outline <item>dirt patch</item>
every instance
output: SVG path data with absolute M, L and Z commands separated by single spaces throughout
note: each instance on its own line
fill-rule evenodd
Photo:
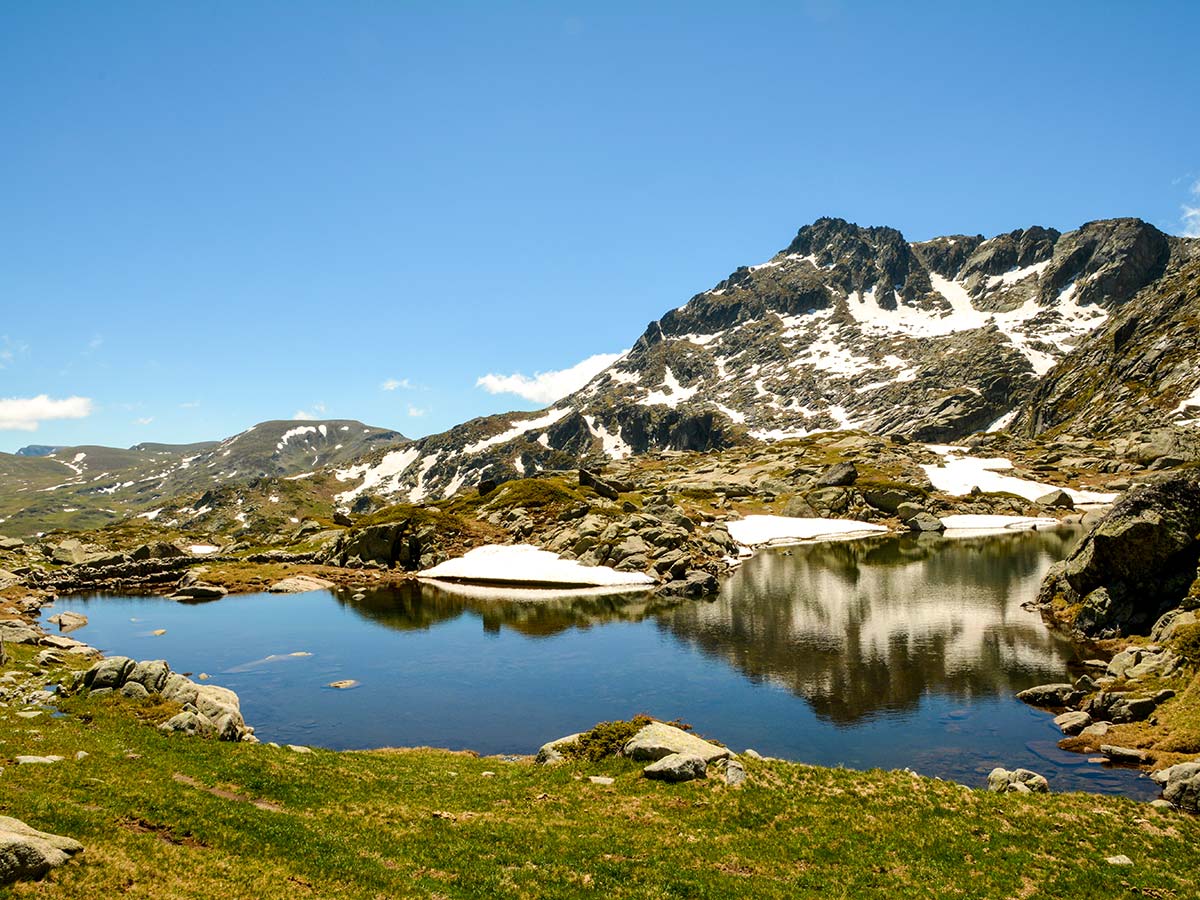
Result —
M 245 802 L 265 811 L 280 812 L 284 811 L 282 806 L 272 801 L 252 798 L 232 790 L 215 787 L 209 787 L 189 776 L 179 773 L 174 773 L 172 777 L 176 782 L 190 786 L 206 792 L 220 798 L 237 802 Z
M 117 821 L 121 827 L 133 832 L 153 834 L 165 842 L 175 845 L 199 848 L 206 848 L 208 845 L 188 833 L 178 834 L 168 825 L 153 823 L 138 817 L 127 817 Z

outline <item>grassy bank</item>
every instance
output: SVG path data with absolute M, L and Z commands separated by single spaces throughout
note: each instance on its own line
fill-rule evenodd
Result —
M 0 710 L 0 812 L 82 841 L 87 852 L 40 883 L 0 888 L 0 897 L 71 898 L 113 896 L 168 898 L 257 897 L 714 897 L 1180 897 L 1195 896 L 1200 859 L 1200 820 L 1123 799 L 1084 795 L 1002 796 L 898 772 L 863 773 L 747 759 L 748 783 L 732 789 L 715 779 L 675 786 L 643 780 L 638 765 L 618 760 L 571 762 L 551 768 L 432 750 L 303 753 L 261 745 L 232 745 L 160 734 L 147 723 L 171 711 L 114 698 L 71 698 L 64 717 L 18 718 L 13 709 Z M 62 755 L 54 765 L 13 765 L 16 754 Z M 1130 856 L 1133 866 L 1109 865 L 1106 856 Z M 612 786 L 592 784 L 586 775 L 611 775 Z

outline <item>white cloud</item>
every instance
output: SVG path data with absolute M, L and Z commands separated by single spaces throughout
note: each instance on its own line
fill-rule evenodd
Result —
M 36 431 L 42 421 L 85 418 L 92 413 L 92 402 L 89 398 L 73 397 L 59 400 L 50 398 L 44 394 L 29 398 L 14 398 L 0 399 L 0 430 Z
M 148 416 L 146 417 L 141 417 L 134 420 L 133 424 L 141 426 L 145 426 L 151 424 L 154 420 L 154 416 Z
M 317 402 L 312 405 L 311 411 L 301 409 L 296 411 L 291 419 L 296 420 L 301 420 L 308 421 L 321 419 L 325 417 L 326 409 L 325 403 L 321 402 Z
M 1200 237 L 1200 206 L 1190 206 L 1185 203 L 1182 207 L 1181 222 L 1183 229 L 1183 237 Z M 1194 202 L 1200 202 L 1200 179 L 1190 186 L 1190 193 Z
M 179 404 L 179 407 L 183 409 L 191 409 L 200 407 L 200 402 L 196 401 L 187 401 Z
M 536 373 L 532 378 L 517 372 L 511 375 L 486 374 L 477 380 L 476 385 L 493 394 L 512 393 L 534 402 L 551 403 L 585 386 L 592 378 L 624 355 L 624 351 L 616 354 L 598 354 L 590 357 L 569 368 L 556 371 Z
M 410 405 L 407 411 L 409 417 L 420 417 L 426 414 L 427 410 Z
M 394 391 L 398 389 L 410 390 L 412 386 L 408 378 L 401 379 L 390 378 L 381 383 L 380 388 L 385 391 Z

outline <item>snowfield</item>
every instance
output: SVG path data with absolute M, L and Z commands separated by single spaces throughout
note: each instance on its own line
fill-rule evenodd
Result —
M 800 518 L 770 515 L 751 515 L 739 520 L 730 521 L 725 524 L 734 540 L 746 547 L 777 545 L 804 541 L 852 539 L 890 532 L 887 527 L 861 521 L 819 518 Z
M 922 468 L 935 488 L 953 496 L 967 495 L 976 487 L 985 492 L 1009 492 L 1032 501 L 1061 488 L 1056 485 L 1040 483 L 1001 473 L 1012 468 L 1011 461 L 1003 457 L 981 458 L 966 455 L 961 448 L 945 445 L 928 445 L 929 449 L 944 457 L 940 465 L 923 464 Z M 1100 505 L 1113 502 L 1119 495 L 1066 488 L 1062 488 L 1078 505 Z
M 620 572 L 606 566 L 586 566 L 574 561 L 562 559 L 558 554 L 527 545 L 487 545 L 471 550 L 464 555 L 418 573 L 418 578 L 491 584 L 540 585 L 554 587 L 601 587 L 651 585 L 656 583 L 654 579 L 640 572 Z

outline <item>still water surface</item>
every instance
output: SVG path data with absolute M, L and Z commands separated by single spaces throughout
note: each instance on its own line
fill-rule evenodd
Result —
M 1034 684 L 1072 679 L 1075 651 L 1020 605 L 1034 596 L 1046 568 L 1067 554 L 1079 534 L 1062 530 L 970 539 L 884 538 L 765 551 L 746 563 L 713 601 L 672 603 L 643 595 L 519 602 L 465 596 L 428 585 L 367 593 L 359 602 L 349 590 L 292 595 L 243 595 L 191 606 L 155 597 L 82 596 L 60 599 L 55 608 L 82 611 L 91 623 L 74 635 L 111 654 L 167 659 L 177 671 L 204 672 L 241 695 L 244 715 L 262 740 L 346 748 L 427 745 L 500 753 L 531 753 L 546 740 L 635 712 L 684 721 L 732 746 L 814 764 L 902 768 L 980 786 L 993 765 L 1031 768 L 1048 776 L 1053 789 L 1155 796 L 1157 787 L 1136 772 L 1102 767 L 1056 749 L 1060 735 L 1048 716 L 1013 699 L 1016 692 Z M 348 691 L 326 687 L 341 678 L 361 683 Z

